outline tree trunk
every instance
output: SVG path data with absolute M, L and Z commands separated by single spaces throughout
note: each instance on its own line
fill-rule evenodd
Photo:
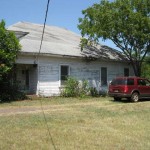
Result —
M 134 71 L 134 75 L 140 77 L 141 75 L 141 68 L 142 64 L 138 61 L 134 62 L 132 62 L 132 66 Z

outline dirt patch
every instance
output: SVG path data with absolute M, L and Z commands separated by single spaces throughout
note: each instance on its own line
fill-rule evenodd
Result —
M 102 103 L 102 105 L 96 103 L 99 103 L 97 102 L 90 102 L 86 103 L 81 103 L 67 104 L 55 105 L 51 105 L 35 106 L 11 106 L 4 108 L 0 108 L 0 116 L 11 115 L 21 114 L 30 113 L 39 113 L 43 111 L 46 112 L 51 112 L 58 111 L 69 110 L 67 111 L 74 109 L 72 108 L 80 107 L 91 106 L 93 105 L 97 107 L 111 107 L 115 105 L 113 104 L 114 105 L 109 105 Z

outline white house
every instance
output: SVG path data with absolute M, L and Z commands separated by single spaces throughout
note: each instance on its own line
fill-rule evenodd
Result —
M 122 54 L 122 53 L 109 47 L 103 45 L 99 45 L 95 47 L 86 48 L 81 53 L 80 42 L 80 36 L 66 29 L 53 26 L 46 26 L 43 40 L 41 49 L 40 49 L 43 27 L 43 25 L 36 24 L 24 22 L 18 22 L 7 29 L 13 31 L 14 31 L 19 39 L 22 46 L 22 48 L 16 61 L 16 79 L 20 85 L 21 89 L 27 91 L 32 94 L 47 96 L 59 95 L 61 87 L 64 85 L 64 80 L 67 75 L 72 76 L 81 81 L 83 80 L 87 80 L 90 86 L 95 87 L 98 89 L 106 88 L 110 80 L 116 76 L 133 75 L 133 70 L 126 58 Z

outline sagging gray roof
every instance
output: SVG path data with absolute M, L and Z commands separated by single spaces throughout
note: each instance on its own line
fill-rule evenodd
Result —
M 110 60 L 116 60 L 116 61 L 120 60 L 125 60 L 125 58 L 120 52 L 109 47 L 103 45 L 99 45 L 96 47 L 89 47 L 85 49 L 81 52 L 80 44 L 80 40 L 81 36 L 68 30 L 67 29 L 54 26 L 50 26 L 46 25 L 45 30 L 44 37 L 42 45 L 42 50 L 41 48 L 40 54 L 67 56 L 72 57 L 85 57 L 87 58 L 92 57 Z M 38 54 L 39 52 L 41 41 L 42 33 L 43 29 L 43 25 L 30 23 L 28 22 L 19 22 L 9 27 L 8 30 L 14 31 L 19 39 L 22 46 L 21 52 L 24 53 Z

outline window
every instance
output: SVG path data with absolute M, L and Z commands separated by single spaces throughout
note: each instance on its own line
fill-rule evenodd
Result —
M 138 85 L 142 86 L 146 86 L 146 84 L 145 80 L 141 79 L 138 80 Z
M 69 77 L 69 66 L 63 65 L 61 65 L 60 71 L 60 75 L 61 85 L 65 85 L 65 80 L 66 82 L 68 75 Z
M 134 79 L 129 79 L 131 78 L 127 79 L 127 85 L 134 85 Z
M 124 68 L 124 76 L 129 76 L 129 68 Z
M 146 86 L 150 86 L 150 81 L 145 79 Z
M 111 83 L 111 85 L 126 85 L 126 79 L 113 79 Z
M 107 85 L 107 68 L 103 67 L 101 69 L 101 85 L 103 86 Z
M 126 79 L 121 78 L 119 79 L 113 79 L 111 83 L 111 85 L 134 85 L 134 79 L 130 78 Z

